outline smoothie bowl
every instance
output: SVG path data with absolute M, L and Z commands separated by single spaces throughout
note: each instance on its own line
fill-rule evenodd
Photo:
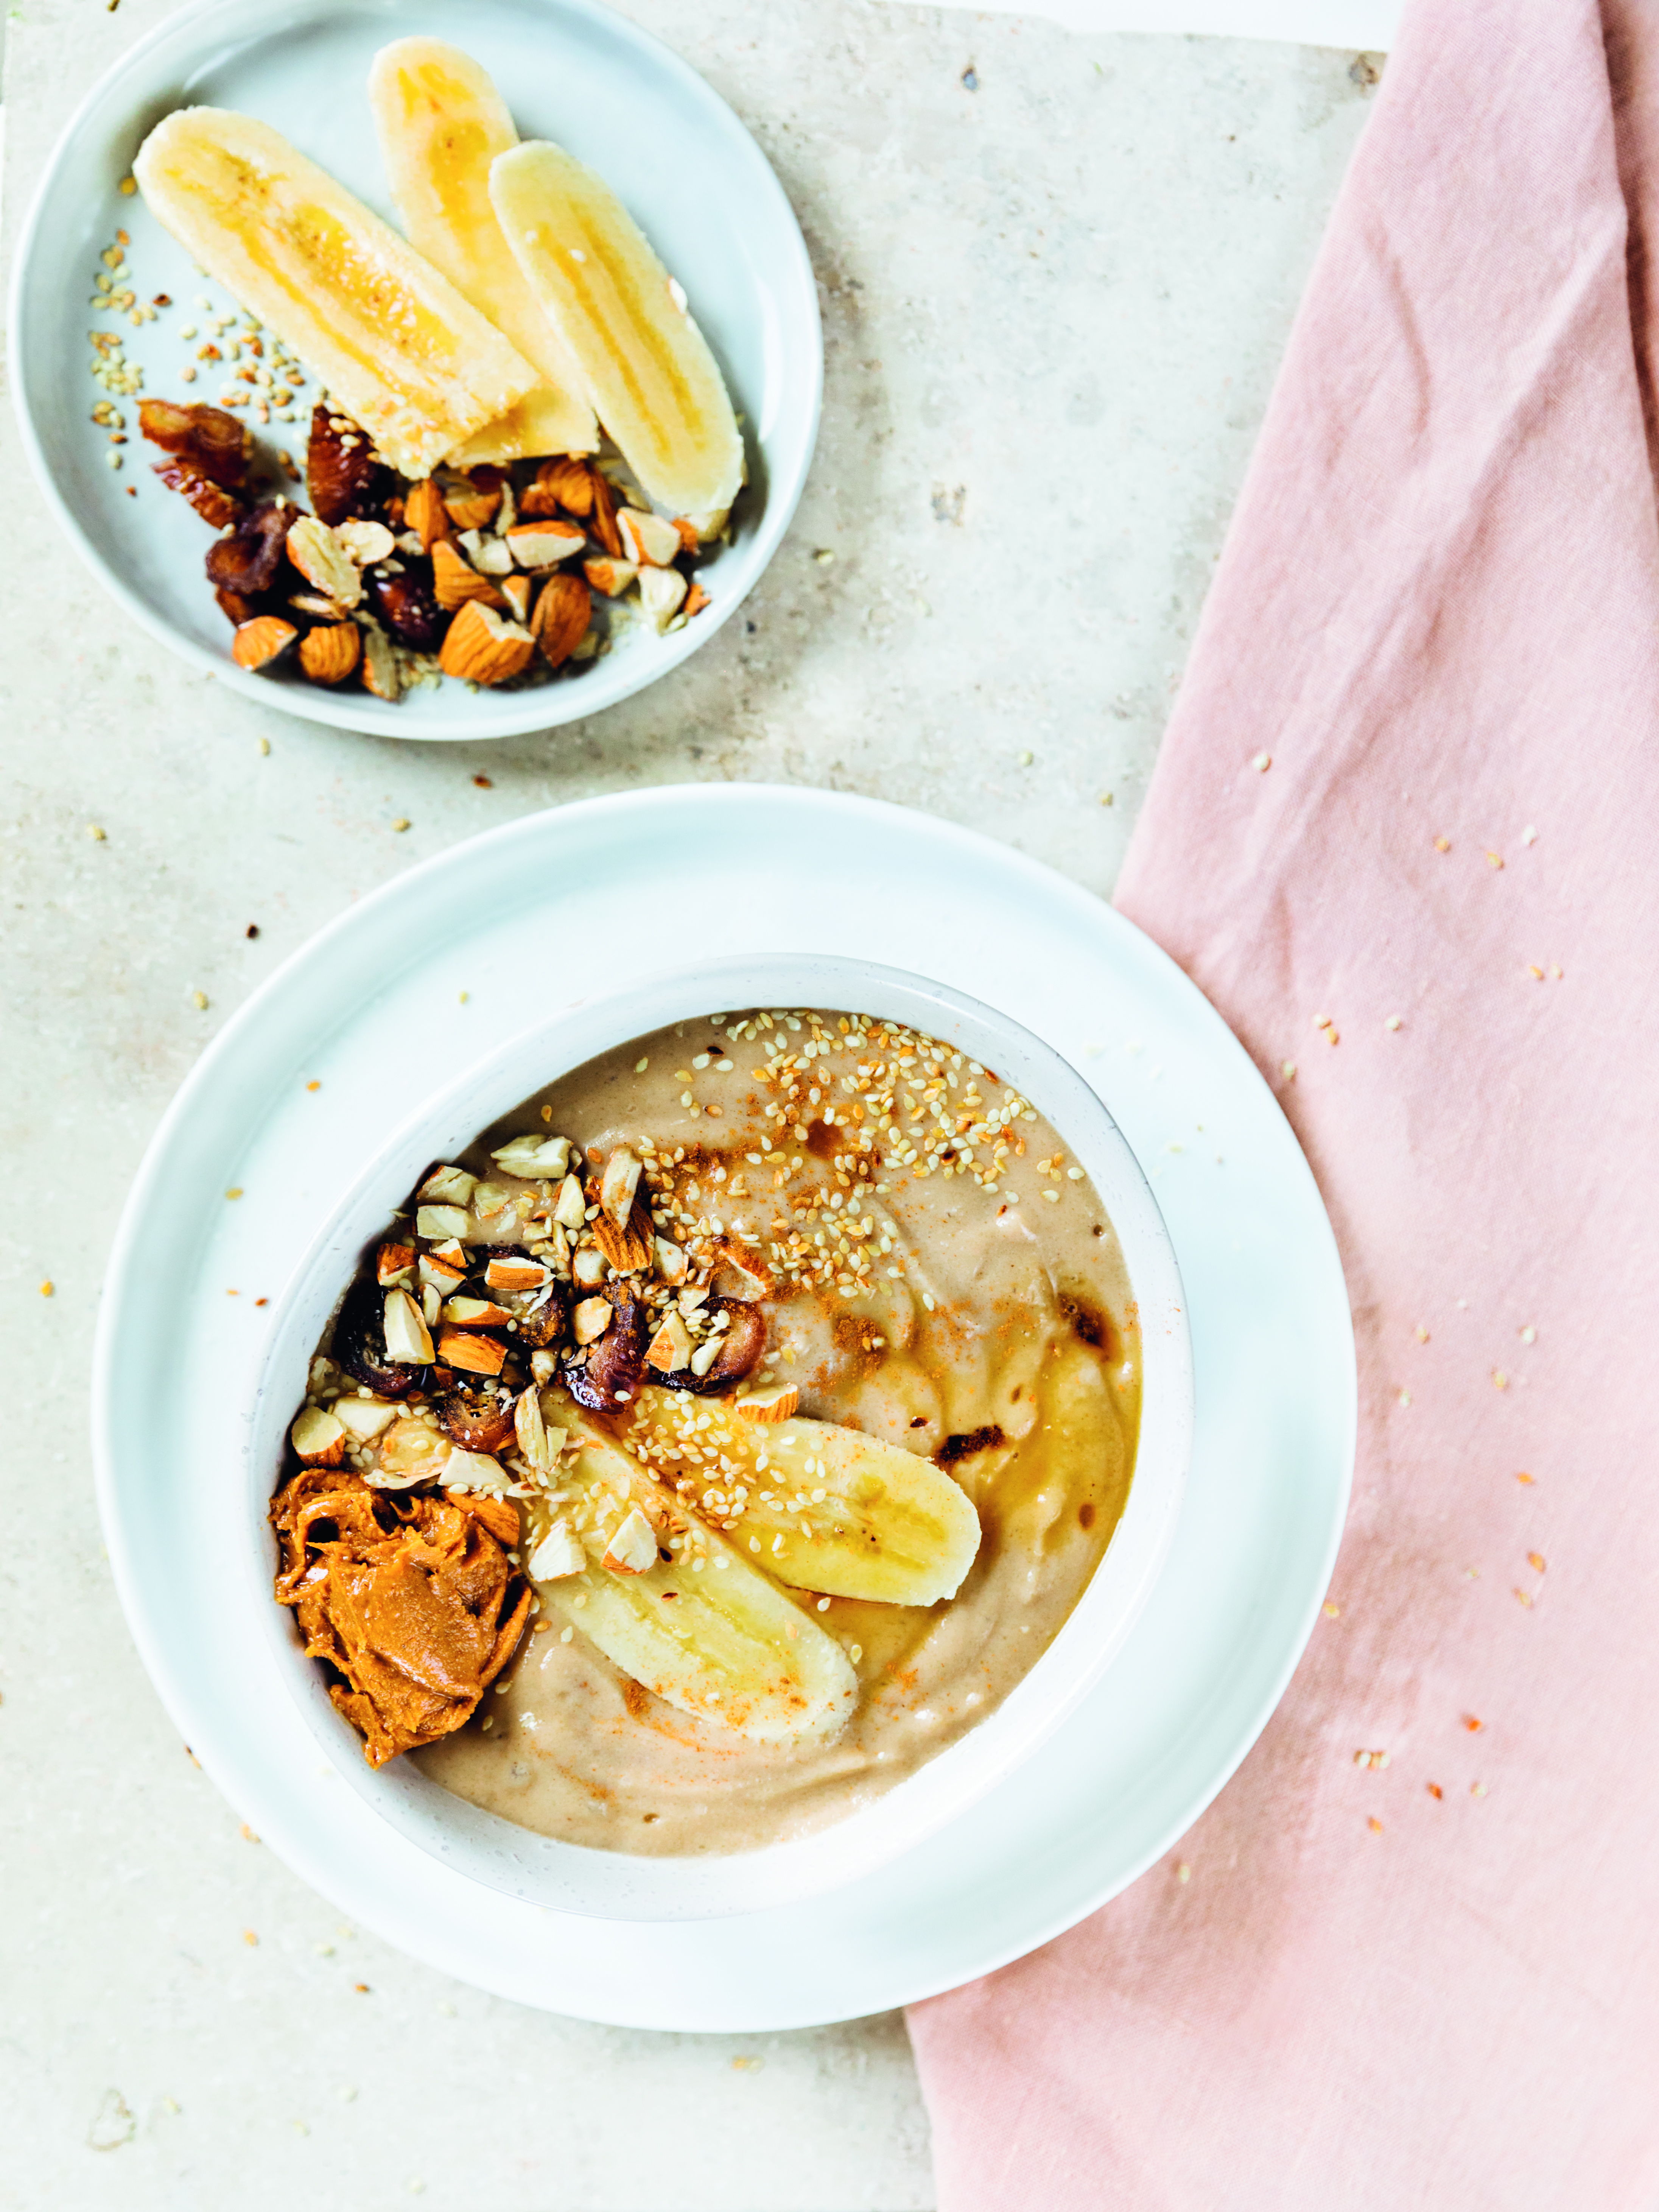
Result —
M 1140 1169 L 1098 1097 L 1054 1053 L 1006 1018 L 936 984 L 857 961 L 799 957 L 705 965 L 553 1015 L 526 1030 L 404 1124 L 340 1204 L 282 1298 L 252 1413 L 240 1576 L 290 1687 L 342 1777 L 406 1837 L 489 1887 L 564 1911 L 653 1921 L 759 1910 L 841 1885 L 925 1839 L 1027 1756 L 1096 1680 L 1127 1635 L 1160 1569 L 1181 1503 L 1192 1425 L 1191 1364 L 1179 1273 Z

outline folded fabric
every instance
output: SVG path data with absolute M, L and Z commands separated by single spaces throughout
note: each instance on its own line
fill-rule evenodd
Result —
M 1360 1346 L 1362 1429 L 1352 1512 L 1326 1616 L 1276 1717 L 1231 1785 L 1158 1870 L 1046 1951 L 910 2016 L 934 2130 L 941 2212 L 1650 2212 L 1659 2197 L 1659 1863 L 1652 1710 L 1659 1516 L 1650 1432 L 1650 1333 L 1659 1317 L 1654 1097 L 1659 1077 L 1659 544 L 1653 456 L 1659 11 L 1628 0 L 1422 0 L 1409 12 L 1304 301 L 1118 895 L 1123 909 L 1178 958 L 1234 1026 L 1279 1095 L 1318 1175 L 1341 1244 Z

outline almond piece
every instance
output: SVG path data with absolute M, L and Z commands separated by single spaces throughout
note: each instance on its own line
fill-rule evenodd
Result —
M 448 1264 L 429 1252 L 420 1259 L 417 1270 L 420 1279 L 424 1285 L 435 1288 L 446 1294 L 465 1279 L 465 1267 Z
M 452 1205 L 464 1208 L 469 1206 L 480 1179 L 464 1169 L 450 1164 L 440 1164 L 417 1188 L 416 1198 L 420 1203 Z
M 569 1170 L 571 1149 L 570 1141 L 563 1137 L 526 1133 L 510 1139 L 507 1145 L 491 1152 L 491 1158 L 507 1174 L 526 1179 L 564 1177 Z
M 691 581 L 682 611 L 689 621 L 711 603 L 710 596 L 702 587 L 699 580 L 694 578 Z
M 591 587 L 609 597 L 619 597 L 635 580 L 638 573 L 637 564 L 600 556 L 584 562 L 584 574 Z
M 383 1432 L 402 1409 L 394 1401 L 351 1395 L 338 1399 L 332 1409 L 351 1442 L 359 1444 L 369 1443 Z
M 579 1346 L 597 1341 L 611 1326 L 615 1310 L 609 1301 L 602 1297 L 592 1297 L 578 1302 L 572 1312 L 573 1332 Z
M 349 609 L 356 605 L 363 596 L 361 572 L 334 531 L 313 516 L 301 516 L 287 534 L 286 549 L 289 559 L 306 580 L 338 605 Z
M 793 1418 L 800 1402 L 798 1385 L 790 1383 L 740 1395 L 734 1401 L 734 1410 L 738 1416 L 750 1421 L 766 1424 L 781 1423 Z
M 562 1182 L 554 1212 L 554 1219 L 566 1229 L 575 1231 L 581 1229 L 586 1218 L 586 1200 L 581 1183 L 574 1174 L 567 1174 Z
M 440 1332 L 436 1355 L 442 1363 L 465 1371 L 494 1376 L 499 1374 L 505 1362 L 506 1345 L 501 1339 L 447 1326 Z
M 536 586 L 532 577 L 516 573 L 511 573 L 501 576 L 499 587 L 514 618 L 525 626 L 531 627 L 530 617 Z
M 485 1282 L 489 1288 L 523 1292 L 533 1291 L 543 1288 L 551 1279 L 551 1270 L 540 1261 L 522 1259 L 514 1255 L 490 1257 L 485 1267 Z
M 392 532 L 382 523 L 370 520 L 352 519 L 334 526 L 335 535 L 360 569 L 390 558 L 397 545 Z
M 500 611 L 506 604 L 495 586 L 473 568 L 453 542 L 445 538 L 435 543 L 432 550 L 434 594 L 441 608 L 451 611 L 474 599 Z
M 468 1210 L 448 1204 L 418 1204 L 415 1227 L 417 1236 L 434 1243 L 452 1237 L 459 1238 L 471 1231 L 472 1224 Z M 447 1256 L 434 1253 L 431 1257 Z
M 407 527 L 419 536 L 423 551 L 430 552 L 438 541 L 450 537 L 452 526 L 443 497 L 437 485 L 429 478 L 413 484 L 406 498 L 404 519 Z
M 626 1226 L 641 1175 L 641 1164 L 628 1146 L 620 1146 L 610 1152 L 601 1177 L 599 1202 L 604 1211 L 618 1227 Z
M 557 520 L 526 521 L 507 532 L 504 541 L 514 561 L 525 569 L 539 569 L 552 567 L 573 554 L 581 551 L 586 544 L 586 533 L 574 524 Z
M 480 574 L 495 577 L 504 576 L 513 571 L 514 557 L 506 541 L 497 535 L 477 530 L 468 530 L 461 533 L 459 544 L 468 561 Z
M 552 516 L 561 510 L 580 520 L 592 514 L 594 496 L 591 471 L 580 461 L 568 456 L 543 462 L 535 482 L 525 493 L 520 503 L 520 512 L 526 517 Z
M 625 507 L 617 518 L 627 556 L 641 566 L 653 565 L 668 568 L 678 557 L 683 550 L 680 533 L 674 524 L 647 512 Z
M 332 1412 L 317 1407 L 307 1407 L 295 1418 L 289 1436 L 296 1454 L 304 1465 L 331 1468 L 339 1466 L 347 1449 L 345 1429 Z
M 582 1290 L 596 1290 L 605 1282 L 610 1271 L 608 1262 L 603 1252 L 592 1247 L 584 1247 L 573 1255 L 571 1265 L 572 1280 L 576 1288 Z
M 394 1287 L 386 1294 L 383 1324 L 388 1359 L 398 1364 L 426 1364 L 432 1361 L 434 1355 L 432 1340 L 422 1313 L 406 1291 Z
M 503 1328 L 516 1316 L 493 1301 L 466 1297 L 450 1298 L 442 1307 L 441 1318 L 445 1322 L 465 1328 Z
M 543 1583 L 562 1579 L 586 1571 L 587 1558 L 579 1540 L 565 1522 L 556 1523 L 531 1554 L 526 1568 L 532 1581 Z
M 688 586 L 686 577 L 676 569 L 663 568 L 642 568 L 638 580 L 641 605 L 659 634 L 664 631 L 686 597 Z
M 614 489 L 600 471 L 593 469 L 589 471 L 593 501 L 590 526 L 592 533 L 599 542 L 605 552 L 615 559 L 623 557 L 623 538 L 616 520 L 617 501 Z
M 521 673 L 534 654 L 537 642 L 527 629 L 476 600 L 460 608 L 447 635 L 439 656 L 441 669 L 452 677 L 484 685 L 497 684 Z
M 233 657 L 238 665 L 251 671 L 259 670 L 273 662 L 300 635 L 295 626 L 273 616 L 261 616 L 237 625 L 233 642 Z
M 452 523 L 459 531 L 480 529 L 489 524 L 501 505 L 501 488 L 498 485 L 489 488 L 455 488 L 444 495 L 444 503 Z
M 562 570 L 549 576 L 536 602 L 532 629 L 542 653 L 550 666 L 557 667 L 569 659 L 588 630 L 592 612 L 592 596 L 587 584 L 582 578 Z
M 684 1249 L 670 1240 L 657 1236 L 654 1241 L 657 1271 L 665 1281 L 672 1285 L 684 1284 L 688 1273 L 688 1257 Z
M 384 632 L 374 627 L 362 631 L 362 655 L 360 665 L 362 686 L 374 696 L 393 704 L 401 697 L 403 684 L 395 651 Z
M 629 1222 L 620 1230 L 603 1213 L 592 1225 L 595 1240 L 614 1273 L 631 1274 L 649 1267 L 653 1256 L 653 1233 L 649 1212 L 642 1200 L 635 1198 Z
M 674 519 L 673 526 L 680 538 L 680 550 L 686 554 L 694 556 L 700 549 L 701 540 L 696 525 L 688 518 L 679 517 Z
M 671 1372 L 687 1367 L 691 1355 L 691 1340 L 684 1320 L 677 1310 L 671 1310 L 647 1346 L 645 1356 L 646 1364 L 661 1372 Z
M 608 1571 L 618 1574 L 640 1574 L 656 1565 L 659 1559 L 656 1534 L 648 1519 L 636 1504 L 633 1506 L 611 1536 L 600 1563 Z
M 356 669 L 361 657 L 361 635 L 356 625 L 349 622 L 328 624 L 309 630 L 301 641 L 298 657 L 305 676 L 313 683 L 331 686 L 343 681 Z
M 396 1285 L 415 1264 L 416 1255 L 413 1244 L 387 1242 L 380 1248 L 377 1256 L 377 1281 L 382 1288 Z

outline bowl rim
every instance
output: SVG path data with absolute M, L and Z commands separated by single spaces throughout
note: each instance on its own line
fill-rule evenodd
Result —
M 684 1920 L 767 1910 L 842 1887 L 922 1842 L 989 1791 L 1053 1732 L 1104 1673 L 1145 1606 L 1172 1542 L 1186 1483 L 1194 1424 L 1193 1364 L 1185 1298 L 1171 1240 L 1143 1170 L 1102 1097 L 1060 1054 L 1011 1016 L 927 976 L 853 957 L 816 953 L 742 957 L 680 966 L 543 1015 L 465 1069 L 404 1118 L 337 1200 L 277 1296 L 245 1414 L 239 1516 L 232 1564 L 263 1631 L 264 1648 L 320 1749 L 356 1796 L 422 1851 L 500 1893 L 592 1919 Z M 1086 1164 L 1122 1245 L 1142 1322 L 1143 1414 L 1129 1501 L 1107 1550 L 1053 1642 L 994 1711 L 882 1796 L 812 1835 L 749 1850 L 702 1856 L 644 1857 L 546 1838 L 458 1798 L 405 1759 L 369 1771 L 356 1734 L 328 1700 L 319 1668 L 303 1656 L 290 1614 L 270 1599 L 273 1549 L 266 1516 L 283 1443 L 318 1333 L 372 1237 L 428 1160 L 460 1148 L 525 1097 L 605 1050 L 674 1021 L 708 1018 L 719 1007 L 851 1007 L 903 1020 L 942 1040 L 957 1026 L 994 1039 L 997 1060 Z
M 61 179 L 78 157 L 101 104 L 173 41 L 187 42 L 214 14 L 226 15 L 240 46 L 256 40 L 262 19 L 307 4 L 307 0 L 187 0 L 115 58 L 76 104 L 53 145 L 18 228 L 9 288 L 7 321 L 14 408 L 23 449 L 46 505 L 86 568 L 147 634 L 192 667 L 217 679 L 252 702 L 319 725 L 412 742 L 486 741 L 558 728 L 599 714 L 672 672 L 726 625 L 762 579 L 793 519 L 810 474 L 822 420 L 823 373 L 823 331 L 816 277 L 796 211 L 759 142 L 711 83 L 664 41 L 597 0 L 556 0 L 561 9 L 604 24 L 621 45 L 634 46 L 708 107 L 758 164 L 760 191 L 781 216 L 793 265 L 793 309 L 807 339 L 808 382 L 796 392 L 790 448 L 799 456 L 788 477 L 767 479 L 766 495 L 753 533 L 747 581 L 717 598 L 697 623 L 660 643 L 664 650 L 621 682 L 602 690 L 601 680 L 501 696 L 493 714 L 430 712 L 404 727 L 349 695 L 312 685 L 271 683 L 207 649 L 149 605 L 105 556 L 61 489 L 37 423 L 33 390 L 47 368 L 36 363 L 28 336 L 28 295 L 36 280 L 40 236 Z M 313 14 L 330 14 L 329 0 L 308 0 Z

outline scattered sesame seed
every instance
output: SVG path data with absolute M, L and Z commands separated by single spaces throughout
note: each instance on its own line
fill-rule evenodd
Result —
M 645 1073 L 648 1066 L 648 1056 L 640 1059 L 635 1064 L 634 1072 L 637 1074 Z
M 1494 851 L 1487 849 L 1485 855 L 1489 866 L 1495 870 L 1501 870 L 1504 865 L 1503 859 Z
M 1450 842 L 1443 836 L 1437 836 L 1434 841 L 1434 849 L 1443 854 L 1450 850 Z
M 1259 773 L 1266 773 L 1272 766 L 1272 757 L 1264 751 L 1255 756 L 1250 765 Z
M 1377 1833 L 1382 1832 L 1382 1823 L 1375 1816 L 1368 1816 L 1368 1826 L 1371 1832 Z
M 399 833 L 407 831 L 412 824 L 408 817 L 400 817 L 394 819 L 392 824 L 392 830 Z
M 1402 1027 L 1402 1018 L 1396 1014 L 1388 1017 L 1384 1023 L 1385 1029 L 1391 1032 L 1397 1031 Z
M 1546 1559 L 1542 1554 L 1534 1551 L 1528 1553 L 1528 1563 L 1537 1573 L 1543 1574 L 1546 1571 Z
M 1281 1073 L 1285 1081 L 1294 1081 L 1297 1071 L 1295 1060 L 1286 1060 L 1281 1063 Z
M 1443 1792 L 1440 1785 L 1431 1782 L 1426 1784 L 1427 1793 L 1437 1801 L 1443 1800 Z
M 106 842 L 106 833 L 101 827 L 95 825 L 88 825 L 87 835 L 94 842 Z
M 1189 1882 L 1192 1872 L 1191 1865 L 1184 1861 L 1177 1863 L 1175 1869 L 1175 1875 L 1177 1882 L 1183 1885 Z
M 1322 1612 L 1327 1617 L 1334 1619 L 1340 1617 L 1341 1607 L 1334 1601 L 1328 1600 L 1322 1605 Z
M 1522 833 L 1522 841 L 1524 845 L 1529 847 L 1536 842 L 1539 833 L 1534 826 L 1528 825 Z
M 45 1297 L 52 1297 L 55 1293 L 55 1285 L 52 1279 L 47 1279 L 41 1282 L 39 1287 L 40 1295 Z
M 232 1187 L 226 1189 L 224 1195 L 228 1200 L 238 1200 L 244 1194 L 243 1187 Z
M 1492 1370 L 1492 1378 L 1494 1387 L 1501 1391 L 1509 1388 L 1509 1378 L 1505 1371 L 1500 1369 Z
M 307 1092 L 314 1092 L 320 1089 L 320 1079 L 314 1079 L 308 1081 L 305 1086 Z
M 1522 1340 L 1529 1345 L 1535 1343 L 1537 1337 L 1536 1328 L 1528 1325 L 1521 1328 L 1518 1333 Z

